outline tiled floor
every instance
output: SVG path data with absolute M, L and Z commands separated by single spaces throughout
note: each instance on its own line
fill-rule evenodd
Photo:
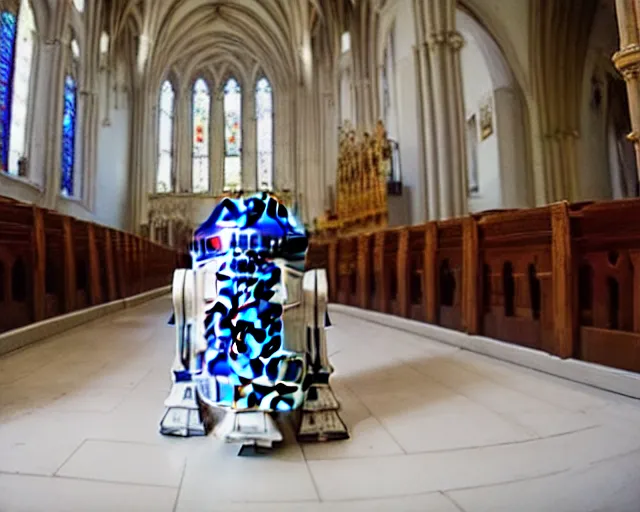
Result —
M 212 438 L 176 439 L 160 437 L 157 428 L 170 382 L 169 369 L 173 359 L 174 332 L 167 324 L 170 300 L 160 299 L 0 359 L 0 511 L 273 511 L 305 511 L 552 512 L 640 512 L 640 402 L 599 391 L 342 315 L 333 315 L 329 337 L 331 357 L 336 370 L 332 384 L 343 405 L 342 417 L 353 431 L 348 442 L 299 446 L 291 440 L 272 454 L 256 458 L 237 458 L 237 446 L 223 444 Z

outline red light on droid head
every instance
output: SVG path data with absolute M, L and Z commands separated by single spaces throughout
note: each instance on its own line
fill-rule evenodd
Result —
M 221 246 L 220 238 L 218 237 L 212 237 L 207 239 L 206 243 L 207 245 L 207 249 L 211 251 L 216 251 L 220 250 Z

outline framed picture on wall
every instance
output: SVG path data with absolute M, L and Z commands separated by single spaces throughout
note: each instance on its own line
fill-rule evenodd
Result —
M 493 124 L 492 103 L 490 98 L 485 101 L 485 102 L 480 108 L 480 130 L 481 140 L 484 140 L 490 136 L 493 132 Z

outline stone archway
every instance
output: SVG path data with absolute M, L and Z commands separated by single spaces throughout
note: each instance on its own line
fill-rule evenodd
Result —
M 470 211 L 481 211 L 490 209 L 530 207 L 534 205 L 534 190 L 531 169 L 527 158 L 529 129 L 527 112 L 523 92 L 502 50 L 494 38 L 481 22 L 464 8 L 459 7 L 456 11 L 456 26 L 466 41 L 461 53 L 462 77 L 465 106 L 468 176 L 468 199 Z

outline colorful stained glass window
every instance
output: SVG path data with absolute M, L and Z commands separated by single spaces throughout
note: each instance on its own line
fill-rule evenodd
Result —
M 12 89 L 14 60 L 14 54 L 16 38 L 16 17 L 11 13 L 5 11 L 0 14 L 0 163 L 2 171 L 7 171 L 8 167 L 9 146 L 10 142 L 11 110 Z
M 194 83 L 193 92 L 193 130 L 192 153 L 192 190 L 196 193 L 209 192 L 209 145 L 210 107 L 211 103 L 209 89 L 206 83 L 203 79 L 199 79 Z
M 238 83 L 234 78 L 230 78 L 225 85 L 224 92 L 225 145 L 224 178 L 224 190 L 236 190 L 241 188 L 241 108 L 242 96 L 241 89 Z
M 19 162 L 24 157 L 27 147 L 27 120 L 31 79 L 32 64 L 34 52 L 34 42 L 36 29 L 34 16 L 29 0 L 21 0 L 20 8 L 17 26 L 17 33 L 15 47 L 15 66 L 13 78 L 11 110 L 10 137 L 9 147 L 8 170 L 11 174 L 19 174 Z
M 273 186 L 273 95 L 271 85 L 267 78 L 262 77 L 257 83 L 256 88 L 256 119 L 257 141 L 257 175 L 259 188 L 263 190 L 271 190 Z
M 172 168 L 173 146 L 173 129 L 174 107 L 174 91 L 170 81 L 165 81 L 162 85 L 160 94 L 159 109 L 159 130 L 158 151 L 159 149 L 156 183 L 156 192 L 172 192 Z
M 76 112 L 77 102 L 77 87 L 73 76 L 67 75 L 65 79 L 64 90 L 63 124 L 62 135 L 61 177 L 61 194 L 68 196 L 74 196 L 74 179 L 75 145 Z

